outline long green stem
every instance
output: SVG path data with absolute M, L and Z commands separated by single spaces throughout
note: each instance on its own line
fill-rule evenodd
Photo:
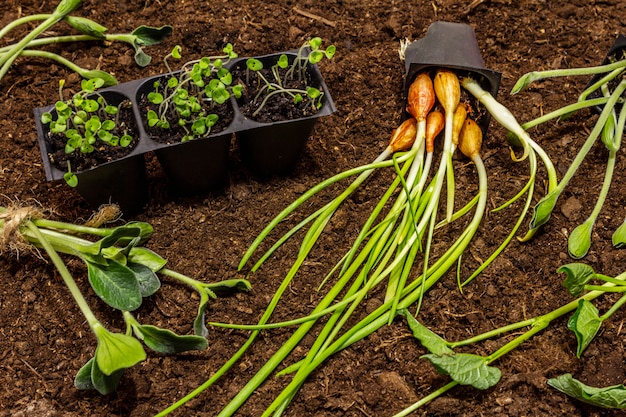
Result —
M 48 14 L 36 14 L 32 15 L 26 16 L 13 20 L 0 30 L 0 38 L 4 37 L 8 32 L 21 25 L 34 21 L 39 21 L 48 19 L 52 15 Z M 4 49 L 9 47 L 5 47 Z
M 64 282 L 91 328 L 93 329 L 99 322 L 91 310 L 87 302 L 83 296 L 71 274 L 62 260 L 52 245 L 41 231 L 31 221 L 27 221 L 25 225 L 28 229 L 37 239 L 46 252 L 61 276 Z

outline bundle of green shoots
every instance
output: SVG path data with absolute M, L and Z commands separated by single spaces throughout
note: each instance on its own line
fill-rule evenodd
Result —
M 89 41 L 102 41 L 111 42 L 118 41 L 130 44 L 135 49 L 135 62 L 142 67 L 149 64 L 152 58 L 143 51 L 143 47 L 158 44 L 168 37 L 172 31 L 171 26 L 163 26 L 159 28 L 140 26 L 130 33 L 112 34 L 106 34 L 107 28 L 92 20 L 83 17 L 70 15 L 80 4 L 82 0 L 61 0 L 55 9 L 51 14 L 37 14 L 21 17 L 11 22 L 0 30 L 0 40 L 9 32 L 17 27 L 35 21 L 40 21 L 39 25 L 31 31 L 17 43 L 0 48 L 0 80 L 4 77 L 13 63 L 19 56 L 28 57 L 39 57 L 53 60 L 67 67 L 85 79 L 102 78 L 107 86 L 117 84 L 117 80 L 110 73 L 97 69 L 86 69 L 55 53 L 31 48 L 58 43 Z M 78 35 L 57 36 L 37 38 L 62 20 L 78 32 Z
M 205 314 L 209 300 L 215 298 L 217 293 L 235 289 L 248 290 L 250 285 L 246 280 L 235 279 L 212 283 L 201 282 L 165 267 L 167 261 L 152 251 L 140 245 L 152 235 L 153 229 L 151 225 L 143 222 L 132 222 L 113 228 L 96 227 L 102 223 L 119 218 L 119 209 L 115 206 L 105 206 L 92 218 L 91 225 L 81 225 L 45 219 L 42 210 L 30 207 L 0 207 L 0 253 L 12 252 L 18 255 L 43 249 L 58 271 L 97 340 L 97 346 L 94 356 L 79 371 L 75 379 L 75 386 L 80 389 L 94 389 L 104 395 L 116 390 L 124 369 L 132 367 L 146 358 L 146 353 L 140 341 L 156 352 L 168 354 L 207 348 L 208 344 L 206 337 Z M 131 312 L 137 310 L 141 306 L 143 299 L 156 293 L 162 285 L 157 273 L 173 279 L 188 286 L 199 293 L 200 299 L 193 335 L 179 335 L 168 329 L 140 323 Z M 89 283 L 99 298 L 112 308 L 119 310 L 126 325 L 125 332 L 114 332 L 109 330 L 98 320 L 61 257 L 60 253 L 80 258 L 86 265 Z M 95 242 L 82 236 L 97 237 Z
M 530 72 L 519 79 L 513 88 L 512 94 L 519 93 L 536 81 L 556 77 L 579 76 L 596 76 L 598 80 L 590 84 L 580 95 L 577 102 L 560 108 L 522 125 L 525 130 L 557 118 L 563 119 L 580 110 L 587 108 L 601 107 L 602 110 L 593 128 L 563 177 L 535 207 L 529 230 L 524 240 L 530 239 L 542 225 L 548 222 L 560 196 L 594 145 L 600 139 L 607 151 L 607 161 L 604 180 L 595 205 L 588 218 L 571 232 L 568 238 L 568 252 L 572 258 L 579 259 L 585 257 L 591 246 L 591 237 L 593 228 L 608 195 L 623 134 L 626 121 L 626 107 L 624 101 L 626 86 L 626 58 L 603 65 L 594 67 Z M 626 247 L 626 221 L 613 232 L 612 242 L 615 247 Z
M 310 331 L 320 318 L 326 317 L 326 321 L 306 356 L 279 373 L 293 373 L 291 381 L 269 407 L 263 415 L 281 414 L 309 375 L 330 356 L 392 322 L 400 311 L 416 304 L 418 310 L 424 294 L 430 288 L 458 262 L 478 229 L 486 209 L 487 195 L 487 173 L 480 154 L 483 131 L 469 116 L 470 103 L 461 103 L 461 87 L 473 95 L 498 121 L 519 135 L 524 148 L 524 155 L 514 161 L 529 159 L 531 173 L 528 183 L 502 209 L 527 193 L 525 206 L 510 234 L 488 260 L 460 286 L 466 285 L 500 253 L 513 237 L 530 205 L 537 168 L 537 153 L 549 163 L 549 158 L 528 136 L 508 110 L 501 105 L 472 78 L 461 78 L 452 71 L 441 69 L 419 74 L 412 83 L 408 96 L 407 112 L 411 115 L 393 134 L 389 145 L 373 163 L 343 172 L 313 187 L 276 216 L 254 241 L 238 266 L 242 270 L 274 229 L 293 212 L 318 192 L 344 179 L 357 175 L 342 193 L 298 223 L 274 243 L 251 268 L 250 273 L 256 272 L 280 246 L 308 225 L 297 256 L 257 325 L 210 324 L 216 326 L 252 330 L 249 339 L 220 370 L 198 388 L 160 413 L 165 416 L 209 387 L 226 372 L 244 353 L 263 329 L 285 326 L 298 326 L 291 336 L 220 413 L 220 417 L 232 415 L 275 370 Z M 335 282 L 308 316 L 281 323 L 268 323 L 282 295 L 298 272 L 336 211 L 372 173 L 386 167 L 394 167 L 396 176 L 373 209 L 350 248 L 336 265 L 332 267 L 319 287 L 333 278 Z M 475 164 L 478 180 L 477 195 L 458 210 L 454 210 L 454 175 L 452 154 L 458 148 Z M 474 213 L 457 239 L 433 263 L 430 259 L 430 252 L 435 230 L 462 218 L 473 209 Z M 366 297 L 386 284 L 384 304 L 352 326 L 346 325 Z M 443 129 L 443 140 L 438 168 L 430 170 L 435 150 L 434 140 Z M 438 219 L 440 196 L 444 191 L 444 179 L 447 179 L 447 207 L 445 219 Z

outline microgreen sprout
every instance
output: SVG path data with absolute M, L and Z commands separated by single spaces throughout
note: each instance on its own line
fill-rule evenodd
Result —
M 305 102 L 310 103 L 312 110 L 317 111 L 322 105 L 321 99 L 324 93 L 316 87 L 308 85 L 307 69 L 309 64 L 316 64 L 325 58 L 331 60 L 337 50 L 333 44 L 321 50 L 322 38 L 315 37 L 301 46 L 291 62 L 287 54 L 281 54 L 275 64 L 270 67 L 267 74 L 263 74 L 264 66 L 263 62 L 256 58 L 250 58 L 246 60 L 246 84 L 251 85 L 255 84 L 254 80 L 251 80 L 252 76 L 256 76 L 257 91 L 251 101 L 257 106 L 251 117 L 256 117 L 266 105 L 271 97 L 277 95 L 290 97 L 294 104 Z M 287 86 L 294 80 L 304 84 L 304 88 L 291 88 Z
M 97 90 L 106 83 L 102 78 L 82 79 L 80 91 L 74 94 L 70 100 L 64 100 L 63 92 L 64 80 L 59 81 L 59 100 L 55 103 L 53 111 L 44 112 L 41 116 L 41 122 L 45 125 L 49 125 L 49 135 L 63 135 L 65 139 L 65 153 L 70 154 L 74 153 L 89 154 L 97 151 L 103 146 L 127 148 L 134 139 L 127 125 L 119 119 L 120 108 L 128 105 L 129 101 L 125 101 L 119 105 L 112 105 Z M 69 166 L 64 180 L 71 186 L 76 186 L 79 182 Z
M 176 126 L 183 130 L 182 142 L 209 135 L 212 127 L 220 120 L 218 114 L 214 113 L 217 107 L 226 104 L 231 96 L 237 98 L 241 96 L 243 87 L 239 84 L 233 84 L 232 74 L 224 65 L 232 59 L 238 57 L 231 44 L 227 44 L 223 49 L 223 55 L 207 57 L 185 63 L 178 72 L 154 82 L 152 91 L 147 93 L 146 98 L 155 107 L 148 110 L 146 114 L 148 126 L 167 130 Z M 164 59 L 166 67 L 171 70 L 168 63 L 168 58 L 181 59 L 181 47 L 177 45 Z
M 82 68 L 71 61 L 54 53 L 31 49 L 37 47 L 57 43 L 93 41 L 113 42 L 118 41 L 130 44 L 135 49 L 135 62 L 142 67 L 149 64 L 152 58 L 143 51 L 144 47 L 160 43 L 170 35 L 173 29 L 169 26 L 157 27 L 141 26 L 129 33 L 107 34 L 107 28 L 92 20 L 84 17 L 70 15 L 80 4 L 81 0 L 61 0 L 52 14 L 38 14 L 20 17 L 11 22 L 0 30 L 0 38 L 4 37 L 9 31 L 21 25 L 35 21 L 42 21 L 39 25 L 25 36 L 20 42 L 0 48 L 0 80 L 5 75 L 16 58 L 20 56 L 27 57 L 41 57 L 53 60 L 76 72 L 83 78 L 101 78 L 105 80 L 107 85 L 113 85 L 118 83 L 113 76 L 101 70 L 90 70 Z M 60 21 L 63 21 L 80 34 L 77 35 L 38 37 Z
M 94 355 L 78 372 L 75 379 L 75 386 L 80 389 L 95 389 L 103 395 L 115 391 L 124 370 L 142 362 L 147 356 L 141 342 L 156 352 L 168 354 L 204 349 L 208 346 L 204 318 L 209 298 L 215 298 L 217 293 L 235 290 L 247 290 L 251 287 L 246 280 L 235 279 L 212 283 L 205 283 L 166 268 L 166 260 L 142 245 L 153 233 L 152 225 L 140 222 L 130 222 L 114 228 L 93 227 L 45 219 L 39 210 L 30 208 L 0 208 L 0 231 L 4 237 L 9 236 L 17 242 L 21 248 L 28 244 L 44 250 L 58 271 L 97 340 L 97 345 Z M 153 295 L 162 287 L 157 273 L 174 278 L 200 293 L 201 299 L 199 311 L 193 327 L 194 335 L 179 335 L 168 329 L 142 323 L 131 313 L 140 307 L 144 299 Z M 92 289 L 104 303 L 121 313 L 127 328 L 122 331 L 110 331 L 95 315 L 59 254 L 76 257 L 85 263 L 89 282 Z M 1 251 L 10 248 L 9 242 L 3 240 Z M 93 236 L 100 240 L 93 241 L 79 236 Z

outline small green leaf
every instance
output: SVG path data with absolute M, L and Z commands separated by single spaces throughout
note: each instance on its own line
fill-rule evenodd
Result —
M 172 57 L 176 59 L 181 59 L 181 53 L 180 55 L 181 49 L 182 49 L 180 45 L 175 45 L 171 52 Z
M 534 208 L 533 215 L 530 226 L 531 229 L 537 229 L 548 221 L 556 205 L 560 193 L 553 191 L 542 198 Z
M 560 267 L 557 272 L 566 274 L 567 276 L 563 283 L 563 284 L 569 291 L 572 296 L 577 297 L 583 293 L 585 285 L 594 277 L 595 273 L 594 269 L 588 265 L 580 263 L 571 263 Z
M 129 135 L 125 134 L 120 139 L 120 146 L 124 147 L 128 147 L 132 142 L 133 141 L 133 137 Z
M 95 358 L 98 368 L 106 375 L 110 375 L 119 370 L 131 367 L 146 359 L 146 354 L 140 342 L 131 336 L 119 333 L 112 333 L 98 323 L 93 329 L 98 339 L 98 343 L 95 354 Z
M 127 267 L 110 259 L 106 266 L 88 262 L 88 279 L 95 293 L 105 302 L 112 307 L 121 310 L 132 311 L 136 309 L 141 305 L 142 299 L 138 281 L 134 272 Z
M 75 378 L 74 384 L 77 389 L 84 390 L 89 390 L 93 389 L 97 390 L 100 394 L 105 395 L 109 394 L 115 391 L 123 374 L 123 369 L 114 372 L 108 376 L 103 373 L 98 367 L 94 358 L 91 358 L 78 372 Z
M 43 124 L 47 124 L 51 122 L 53 120 L 52 115 L 50 112 L 45 112 L 41 115 L 41 119 L 40 119 Z
M 74 173 L 70 172 L 66 172 L 63 177 L 66 183 L 71 187 L 76 187 L 78 184 L 78 178 Z
M 317 51 L 312 51 L 309 55 L 308 59 L 311 64 L 316 64 L 320 62 L 324 57 L 325 56 L 324 52 L 315 50 Z
M 578 226 L 573 230 L 568 238 L 568 254 L 574 259 L 582 259 L 588 252 L 591 245 L 591 236 L 594 223 L 592 220 L 588 220 Z
M 419 340 L 423 347 L 427 349 L 430 353 L 441 356 L 442 355 L 449 355 L 454 354 L 454 351 L 448 347 L 446 341 L 442 338 L 423 325 L 417 320 L 406 310 L 399 310 L 398 314 L 406 317 L 408 325 L 412 332 L 414 337 Z
M 332 59 L 336 52 L 336 47 L 333 45 L 331 45 L 326 48 L 325 53 L 327 59 L 330 60 Z
M 173 354 L 193 350 L 204 350 L 208 345 L 207 339 L 203 337 L 195 335 L 179 335 L 169 330 L 150 325 L 140 325 L 138 326 L 133 326 L 136 336 L 144 342 L 148 347 L 157 352 L 167 354 Z
M 117 80 L 114 76 L 104 71 L 100 70 L 81 70 L 83 71 L 78 71 L 80 75 L 84 78 L 88 79 L 101 78 L 104 82 L 104 86 L 111 86 L 119 84 Z
M 626 219 L 615 231 L 612 236 L 612 243 L 615 248 L 622 248 L 626 247 Z
M 288 58 L 286 54 L 281 54 L 277 62 L 277 65 L 281 68 L 286 68 L 289 66 L 289 62 Z
M 477 355 L 461 353 L 462 354 L 444 355 L 429 354 L 421 356 L 428 359 L 435 367 L 439 373 L 450 376 L 455 381 L 462 385 L 470 385 L 478 389 L 484 390 L 492 387 L 498 383 L 501 377 L 501 373 L 499 369 L 488 365 L 485 358 Z
M 250 58 L 246 60 L 246 64 L 247 68 L 253 71 L 259 71 L 263 69 L 263 63 L 259 60 L 254 58 Z
M 578 342 L 577 353 L 577 357 L 580 358 L 583 352 L 596 335 L 601 326 L 602 322 L 599 316 L 597 308 L 590 302 L 586 300 L 580 300 L 576 311 L 572 317 L 568 320 L 567 327 L 575 333 Z
M 157 92 L 151 92 L 149 93 L 148 93 L 147 97 L 150 102 L 157 105 L 162 103 L 164 98 L 162 94 Z M 155 113 L 154 113 L 155 115 L 157 114 Z
M 572 374 L 565 374 L 556 378 L 548 379 L 547 384 L 571 397 L 588 404 L 600 407 L 614 409 L 622 409 L 626 408 L 626 388 L 623 384 L 599 388 L 593 387 L 586 385 L 572 377 Z
M 130 262 L 143 265 L 149 268 L 154 272 L 158 272 L 166 265 L 167 261 L 163 258 L 154 252 L 150 250 L 143 247 L 135 247 L 130 250 L 128 256 L 128 262 Z
M 86 18 L 78 16 L 71 16 L 67 15 L 64 20 L 67 24 L 81 33 L 85 35 L 91 36 L 98 39 L 105 39 L 105 33 L 108 29 L 96 22 Z

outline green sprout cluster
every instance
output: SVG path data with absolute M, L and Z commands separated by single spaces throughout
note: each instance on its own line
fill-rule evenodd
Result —
M 269 68 L 273 79 L 266 78 L 261 71 L 265 67 L 259 59 L 249 58 L 246 62 L 248 73 L 247 82 L 250 83 L 249 77 L 251 72 L 257 75 L 258 82 L 262 84 L 253 100 L 258 106 L 254 112 L 253 117 L 257 115 L 265 105 L 270 97 L 277 94 L 287 95 L 292 98 L 294 105 L 302 102 L 306 96 L 315 110 L 319 109 L 322 105 L 321 99 L 324 94 L 317 88 L 308 85 L 305 90 L 286 87 L 289 80 L 306 81 L 307 64 L 317 64 L 325 58 L 331 60 L 337 50 L 333 44 L 321 50 L 322 38 L 316 37 L 302 45 L 292 63 L 290 63 L 287 54 L 282 54 L 274 65 Z
M 241 97 L 243 86 L 239 84 L 233 85 L 233 78 L 231 72 L 223 66 L 229 61 L 238 56 L 230 43 L 223 49 L 224 55 L 212 57 L 203 57 L 198 60 L 186 63 L 180 71 L 168 78 L 166 82 L 158 80 L 153 83 L 154 90 L 147 94 L 147 98 L 151 103 L 158 106 L 157 110 L 148 110 L 147 115 L 148 126 L 164 129 L 170 129 L 174 123 L 186 131 L 181 140 L 183 142 L 208 135 L 212 127 L 219 121 L 219 115 L 210 112 L 217 106 L 223 105 L 230 99 L 231 95 L 237 98 Z M 180 59 L 180 46 L 177 45 L 165 59 L 166 67 L 168 57 Z
M 51 134 L 64 135 L 66 139 L 65 150 L 66 154 L 77 152 L 84 154 L 92 153 L 101 145 L 128 147 L 133 139 L 124 123 L 119 120 L 120 106 L 112 105 L 96 90 L 106 83 L 102 78 L 95 78 L 81 81 L 81 90 L 75 94 L 70 100 L 63 100 L 63 87 L 66 81 L 60 80 L 59 92 L 60 98 L 55 104 L 53 112 L 44 112 L 41 117 L 41 123 L 49 125 Z M 65 173 L 64 178 L 69 185 L 75 187 L 78 183 L 78 178 L 72 171 L 68 162 L 68 172 Z

